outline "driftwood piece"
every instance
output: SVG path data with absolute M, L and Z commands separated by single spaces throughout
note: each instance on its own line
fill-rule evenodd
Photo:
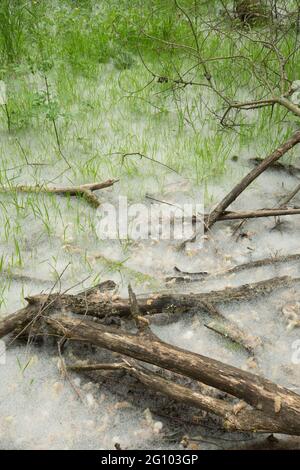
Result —
M 61 315 L 55 315 L 48 317 L 44 317 L 43 321 L 50 327 L 51 333 L 70 340 L 86 342 L 153 365 L 163 368 L 206 384 L 230 394 L 244 401 L 276 423 L 280 432 L 289 434 L 300 435 L 300 396 L 293 392 L 266 379 L 213 359 L 208 358 L 165 343 L 155 338 L 142 335 L 128 333 L 116 328 L 110 328 L 85 319 L 79 319 Z M 268 426 L 263 426 L 265 432 Z
M 89 204 L 96 208 L 100 206 L 100 202 L 97 197 L 93 193 L 93 191 L 100 190 L 111 186 L 120 180 L 117 179 L 109 179 L 109 180 L 99 183 L 84 184 L 77 186 L 51 187 L 43 185 L 30 186 L 26 185 L 21 185 L 5 187 L 4 186 L 0 187 L 0 192 L 5 193 L 10 192 L 33 193 L 42 193 L 62 195 L 73 196 L 80 195 L 86 199 Z

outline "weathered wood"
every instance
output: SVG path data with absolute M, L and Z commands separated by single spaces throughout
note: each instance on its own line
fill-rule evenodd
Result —
M 71 371 L 82 372 L 87 372 L 103 370 L 104 371 L 110 371 L 123 370 L 127 368 L 125 363 L 124 362 L 118 363 L 110 363 L 82 364 L 81 362 L 70 365 L 67 366 L 67 369 Z
M 249 300 L 259 296 L 268 294 L 277 289 L 297 284 L 300 282 L 300 278 L 294 278 L 287 276 L 283 276 L 248 284 L 237 287 L 228 287 L 221 290 L 199 293 L 182 293 L 176 294 L 165 291 L 137 296 L 139 311 L 143 314 L 149 314 L 160 313 L 165 310 L 173 312 L 180 311 L 184 312 L 194 307 L 198 307 L 207 310 L 206 303 L 210 304 Z M 47 302 L 51 303 L 52 309 L 62 309 L 69 310 L 76 314 L 91 315 L 100 318 L 111 315 L 126 316 L 131 315 L 131 311 L 129 299 L 115 296 L 111 296 L 106 293 L 99 292 L 97 287 L 90 289 L 89 294 L 74 294 L 76 295 L 64 294 L 38 295 L 26 298 L 31 303 L 43 304 Z
M 50 328 L 51 332 L 70 340 L 87 342 L 95 345 L 144 362 L 152 364 L 201 382 L 223 391 L 243 400 L 276 422 L 282 431 L 289 434 L 300 435 L 300 396 L 293 392 L 266 379 L 213 359 L 170 345 L 150 336 L 130 334 L 119 329 L 106 327 L 97 323 L 92 322 L 86 319 L 80 319 L 59 315 L 45 317 L 44 321 Z
M 300 130 L 297 130 L 290 138 L 267 157 L 256 167 L 254 168 L 224 197 L 204 220 L 204 230 L 206 231 L 213 226 L 223 213 L 252 182 L 269 167 L 286 153 L 300 142 Z M 197 233 L 190 238 L 184 241 L 180 246 L 180 248 L 185 248 L 186 243 L 196 241 Z
M 120 180 L 117 179 L 109 179 L 109 180 L 99 183 L 84 184 L 76 186 L 71 186 L 55 187 L 43 185 L 38 185 L 34 186 L 24 185 L 10 186 L 8 187 L 0 186 L 0 192 L 5 193 L 10 192 L 33 193 L 45 193 L 52 194 L 73 196 L 80 195 L 84 197 L 91 205 L 95 207 L 99 207 L 100 203 L 99 199 L 93 194 L 93 190 L 94 191 L 106 188 L 111 186 Z
M 127 317 L 132 315 L 130 302 L 128 298 L 118 297 L 109 293 L 109 289 L 113 289 L 115 285 L 112 280 L 106 282 L 77 294 L 41 294 L 27 297 L 28 306 L 16 313 L 5 317 L 0 323 L 0 338 L 8 334 L 29 321 L 36 311 L 42 310 L 48 312 L 57 310 L 68 311 L 81 315 L 88 315 L 102 319 L 110 316 Z M 211 305 L 236 301 L 244 301 L 268 294 L 277 289 L 298 284 L 300 279 L 284 276 L 254 283 L 247 284 L 237 287 L 227 288 L 220 290 L 201 293 L 175 294 L 167 292 L 152 293 L 137 297 L 139 311 L 143 316 L 158 314 L 165 312 L 171 316 L 177 317 L 195 307 L 203 310 L 211 314 Z
M 285 164 L 281 162 L 277 161 L 276 161 L 269 166 L 267 170 L 274 170 L 281 171 L 293 176 L 299 176 L 300 174 L 300 168 L 290 164 Z M 251 164 L 257 166 L 265 159 L 257 157 L 256 158 L 252 158 L 248 160 Z
M 264 258 L 249 262 L 240 264 L 221 272 L 210 275 L 213 277 L 215 277 L 237 273 L 247 270 L 255 269 L 266 266 L 270 266 L 278 264 L 292 262 L 300 260 L 300 253 L 291 253 L 293 254 L 284 255 L 273 257 Z
M 222 426 L 229 431 L 258 432 L 282 432 L 283 428 L 278 423 L 276 419 L 267 416 L 258 410 L 248 409 L 242 409 L 236 413 L 234 407 L 225 401 L 205 395 L 200 392 L 178 384 L 171 380 L 167 380 L 159 375 L 149 371 L 144 368 L 131 367 L 127 371 L 150 389 L 167 396 L 172 399 L 180 402 L 212 413 L 220 417 Z
M 225 270 L 212 273 L 200 271 L 198 272 L 194 272 L 184 271 L 179 268 L 175 266 L 174 269 L 177 272 L 182 275 L 169 276 L 165 278 L 166 282 L 198 282 L 223 277 L 244 271 L 258 268 L 268 266 L 284 263 L 296 261 L 300 260 L 300 253 L 294 253 L 292 254 L 265 258 L 240 264 L 233 267 Z
M 290 138 L 267 157 L 256 167 L 249 172 L 222 200 L 216 207 L 209 215 L 205 221 L 206 229 L 210 228 L 216 221 L 219 217 L 227 208 L 255 179 L 267 169 L 270 165 L 278 160 L 286 153 L 296 145 L 300 142 L 300 130 L 297 130 Z
M 300 208 L 277 208 L 273 209 L 265 209 L 249 211 L 241 211 L 227 212 L 220 215 L 216 221 L 216 222 L 220 221 L 233 220 L 242 219 L 259 218 L 272 217 L 276 217 L 284 215 L 288 216 L 289 215 L 295 215 L 300 214 Z M 299 188 L 300 190 L 300 185 Z
M 116 286 L 115 281 L 107 280 L 92 288 L 89 288 L 75 295 L 66 295 L 58 293 L 46 294 L 29 297 L 26 298 L 28 305 L 18 311 L 3 318 L 0 322 L 0 338 L 1 338 L 15 331 L 20 332 L 23 328 L 28 329 L 33 319 L 40 314 L 46 312 L 60 308 L 70 308 L 72 301 L 69 306 L 67 301 L 61 303 L 60 299 L 67 299 L 72 300 L 76 297 L 80 305 L 82 314 L 86 313 L 83 306 L 84 305 L 86 309 L 87 302 L 95 302 L 102 295 L 114 289 Z
M 34 333 L 45 335 L 45 324 L 50 328 L 50 334 L 65 339 L 87 342 L 150 364 L 163 368 L 209 385 L 243 400 L 256 410 L 238 411 L 238 418 L 234 419 L 235 413 L 218 401 L 210 400 L 205 396 L 189 394 L 184 390 L 176 388 L 178 384 L 157 382 L 151 378 L 151 387 L 167 395 L 179 399 L 181 392 L 188 396 L 187 402 L 211 411 L 223 417 L 224 424 L 231 429 L 277 432 L 300 435 L 300 396 L 261 377 L 215 360 L 170 345 L 161 341 L 155 336 L 142 331 L 135 335 L 116 328 L 110 328 L 86 318 L 78 318 L 56 314 L 57 310 L 67 311 L 77 306 L 77 313 L 86 314 L 93 305 L 110 305 L 107 311 L 116 311 L 112 307 L 116 301 L 106 290 L 114 288 L 114 283 L 109 281 L 74 296 L 54 294 L 47 296 L 37 296 L 28 298 L 29 306 L 0 322 L 0 334 L 4 335 L 21 328 L 26 331 L 34 322 Z M 260 295 L 273 289 L 299 280 L 283 277 L 231 289 L 202 294 L 212 296 L 216 302 L 234 298 L 238 300 L 248 295 Z M 120 312 L 131 314 L 133 308 L 136 314 L 144 313 L 141 308 L 149 309 L 152 301 L 157 301 L 157 296 L 144 298 L 144 304 L 130 296 L 130 299 L 122 299 Z M 189 294 L 188 298 L 194 297 L 193 301 L 199 302 L 198 294 Z M 139 377 L 146 385 L 150 375 L 142 378 L 139 371 Z M 256 414 L 246 415 L 255 411 Z M 157 306 L 161 304 L 161 297 Z M 220 317 L 217 311 L 216 318 Z
M 205 324 L 205 327 L 232 341 L 248 351 L 248 352 L 253 353 L 262 343 L 260 339 L 251 335 L 246 333 L 237 326 L 234 322 L 230 321 L 224 317 L 219 318 L 221 319 L 216 319 Z
M 111 371 L 112 372 L 122 370 L 134 377 L 149 389 L 182 403 L 214 414 L 221 418 L 220 425 L 228 431 L 257 432 L 281 432 L 282 428 L 278 424 L 276 420 L 265 415 L 260 411 L 251 409 L 245 405 L 240 408 L 223 400 L 206 395 L 190 387 L 184 386 L 165 378 L 160 374 L 151 371 L 147 368 L 143 367 L 135 361 L 126 361 L 119 363 L 83 364 L 77 363 L 68 367 L 69 370 L 80 372 Z
M 202 281 L 214 278 L 222 277 L 241 272 L 242 271 L 254 269 L 266 266 L 269 266 L 284 263 L 296 261 L 300 261 L 300 253 L 291 253 L 293 254 L 284 255 L 273 257 L 264 258 L 249 262 L 240 264 L 228 269 L 214 273 L 203 272 L 203 271 L 198 272 L 194 272 L 182 271 L 178 267 L 174 267 L 175 271 L 183 275 L 182 278 L 189 281 L 190 280 L 195 279 L 195 281 Z M 180 276 L 170 276 L 166 280 L 180 279 Z
M 28 325 L 33 318 L 37 313 L 37 307 L 30 305 L 14 313 L 7 316 L 2 320 L 0 322 L 0 338 L 5 336 L 16 330 L 20 330 L 26 325 Z

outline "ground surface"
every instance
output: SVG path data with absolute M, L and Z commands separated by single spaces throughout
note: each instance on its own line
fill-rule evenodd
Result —
M 276 109 L 273 124 L 269 127 L 269 114 L 252 111 L 245 114 L 248 125 L 235 132 L 222 129 L 206 107 L 214 105 L 214 99 L 206 89 L 188 88 L 172 93 L 167 92 L 168 84 L 154 82 L 144 88 L 152 77 L 130 42 L 138 32 L 133 30 L 126 41 L 123 1 L 117 9 L 102 2 L 89 13 L 79 3 L 76 8 L 68 2 L 48 2 L 52 5 L 35 24 L 44 35 L 40 38 L 46 57 L 40 54 L 35 43 L 31 58 L 20 58 L 2 72 L 2 77 L 7 86 L 9 119 L 3 105 L 0 121 L 0 180 L 2 187 L 23 184 L 74 185 L 121 178 L 113 187 L 96 192 L 101 201 L 117 205 L 119 196 L 128 197 L 129 204 L 142 203 L 149 208 L 152 202 L 147 196 L 175 204 L 191 201 L 204 203 L 207 211 L 252 167 L 249 158 L 265 156 L 289 135 L 295 126 L 294 120 L 281 122 L 281 111 Z M 188 245 L 186 251 L 178 251 L 175 242 L 148 240 L 101 240 L 98 229 L 99 213 L 82 199 L 39 194 L 18 194 L 13 190 L 0 196 L 0 224 L 1 316 L 22 307 L 26 295 L 50 290 L 59 277 L 62 290 L 75 286 L 74 291 L 111 278 L 118 284 L 120 295 L 127 295 L 128 281 L 138 293 L 166 289 L 165 278 L 174 275 L 174 266 L 189 272 L 206 271 L 214 273 L 251 260 L 299 252 L 300 216 L 282 218 L 282 224 L 276 226 L 273 218 L 247 221 L 241 230 L 235 233 L 236 223 L 217 223 L 209 239 Z M 101 377 L 98 387 L 86 378 L 72 377 L 85 398 L 81 403 L 68 382 L 63 380 L 58 365 L 57 351 L 47 344 L 37 346 L 14 343 L 8 351 L 6 364 L 0 366 L 0 448 L 112 448 L 117 441 L 124 448 L 178 448 L 183 435 L 193 436 L 198 448 L 219 448 L 248 444 L 254 437 L 226 435 L 217 431 L 213 418 L 204 419 L 203 426 L 190 426 L 191 411 L 152 394 L 147 394 L 126 378 Z M 221 306 L 222 312 L 250 333 L 261 338 L 263 344 L 253 356 L 203 326 L 203 312 L 195 312 L 171 325 L 153 327 L 156 334 L 165 341 L 263 375 L 296 391 L 300 391 L 299 364 L 293 363 L 294 344 L 300 337 L 299 327 L 289 328 L 283 310 L 300 302 L 296 286 L 254 301 Z M 283 171 L 270 170 L 260 177 L 233 205 L 232 209 L 252 209 L 275 206 L 298 182 L 298 178 Z M 215 280 L 166 287 L 177 290 L 199 292 L 257 281 L 280 275 L 300 276 L 299 261 L 253 270 Z M 146 48 L 147 65 L 152 68 L 162 66 L 155 51 Z M 297 148 L 284 160 L 300 166 L 299 152 Z M 123 18 L 116 33 L 110 15 Z M 71 361 L 74 351 L 66 350 Z M 34 15 L 41 15 L 37 4 Z M 299 195 L 293 202 L 299 204 Z

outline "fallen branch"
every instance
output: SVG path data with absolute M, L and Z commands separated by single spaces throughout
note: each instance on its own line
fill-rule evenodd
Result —
M 77 363 L 67 366 L 67 369 L 73 371 L 78 372 L 82 371 L 83 372 L 100 371 L 98 370 L 110 371 L 123 370 L 127 368 L 126 364 L 123 362 L 119 363 L 109 363 L 87 364 Z
M 81 372 L 110 371 L 122 370 L 134 377 L 148 388 L 154 391 L 164 395 L 185 405 L 189 405 L 214 414 L 222 418 L 221 425 L 228 431 L 253 432 L 281 432 L 282 428 L 278 424 L 276 420 L 265 415 L 260 411 L 251 409 L 245 407 L 237 411 L 234 404 L 232 405 L 223 400 L 209 396 L 165 378 L 147 368 L 142 367 L 135 362 L 126 360 L 121 363 L 87 364 L 88 365 L 75 364 L 67 368 L 71 371 Z
M 155 293 L 138 297 L 138 307 L 135 303 L 134 298 L 131 293 L 129 299 L 121 298 L 108 292 L 116 287 L 114 281 L 106 281 L 93 288 L 85 290 L 77 294 L 61 294 L 57 293 L 37 295 L 25 298 L 29 305 L 17 312 L 4 318 L 0 323 L 0 338 L 16 330 L 26 334 L 26 329 L 38 312 L 48 312 L 60 310 L 65 311 L 70 311 L 76 314 L 92 316 L 99 319 L 105 319 L 111 317 L 133 317 L 142 331 L 149 332 L 149 322 L 153 316 L 155 324 L 155 317 L 159 317 L 159 322 L 168 323 L 173 322 L 181 318 L 183 314 L 194 308 L 202 309 L 216 320 L 223 333 L 231 340 L 238 343 L 248 351 L 253 351 L 260 343 L 258 338 L 249 335 L 239 328 L 235 323 L 230 321 L 220 313 L 214 304 L 236 301 L 243 301 L 267 294 L 276 289 L 299 283 L 300 279 L 283 276 L 242 286 L 195 294 L 191 293 L 186 294 Z
M 33 319 L 40 314 L 47 310 L 50 311 L 51 309 L 60 308 L 59 299 L 63 297 L 63 296 L 71 301 L 73 297 L 77 297 L 79 304 L 86 306 L 90 302 L 97 301 L 97 297 L 116 288 L 114 281 L 109 280 L 98 284 L 97 287 L 84 290 L 85 291 L 80 292 L 75 296 L 57 293 L 44 294 L 37 296 L 26 298 L 28 305 L 13 314 L 7 315 L 4 319 L 0 321 L 0 338 L 5 336 L 16 330 L 20 331 L 28 329 Z M 87 312 L 82 309 L 81 313 L 85 314 Z M 69 309 L 71 308 L 71 304 L 69 304 Z M 67 301 L 64 305 L 67 306 Z
M 300 184 L 299 184 L 287 195 L 286 196 L 281 202 L 280 207 L 285 207 L 297 194 L 300 190 Z
M 199 282 L 218 278 L 223 277 L 243 271 L 247 270 L 256 269 L 262 267 L 267 266 L 296 261 L 300 260 L 300 253 L 294 253 L 296 254 L 283 255 L 281 256 L 265 258 L 237 265 L 231 268 L 221 271 L 214 273 L 209 273 L 205 271 L 194 272 L 184 271 L 179 268 L 176 265 L 173 269 L 181 275 L 170 276 L 166 277 L 166 282 L 170 283 L 175 282 Z
M 268 380 L 248 372 L 246 372 L 216 360 L 175 347 L 149 336 L 131 334 L 115 328 L 110 328 L 91 321 L 59 315 L 45 317 L 43 321 L 50 327 L 50 331 L 69 340 L 86 342 L 141 361 L 152 364 L 201 382 L 223 391 L 243 400 L 267 417 L 268 424 L 261 426 L 265 432 L 270 424 L 269 419 L 276 423 L 278 433 L 279 427 L 281 433 L 300 435 L 300 396 L 295 393 Z
M 205 327 L 232 341 L 247 350 L 248 352 L 253 353 L 257 347 L 261 345 L 262 343 L 260 339 L 252 336 L 244 332 L 236 325 L 224 317 L 221 319 L 214 320 L 204 325 Z
M 246 333 L 235 323 L 227 318 L 219 311 L 215 305 L 208 302 L 203 301 L 202 304 L 203 307 L 214 320 L 204 326 L 212 330 L 237 344 L 241 347 L 252 353 L 261 345 L 261 340 L 257 337 L 252 336 Z
M 284 164 L 278 161 L 276 161 L 269 166 L 268 169 L 272 169 L 285 172 L 286 173 L 293 176 L 299 176 L 300 174 L 300 168 L 290 164 Z M 258 157 L 254 158 L 252 158 L 248 160 L 250 163 L 256 166 L 260 164 L 265 159 Z
M 117 179 L 110 179 L 100 183 L 85 184 L 77 186 L 53 187 L 38 185 L 35 186 L 21 185 L 6 187 L 0 187 L 0 192 L 5 193 L 10 192 L 33 193 L 44 193 L 61 195 L 68 196 L 77 196 L 79 195 L 85 198 L 89 204 L 96 208 L 100 206 L 100 202 L 97 197 L 93 194 L 93 190 L 94 191 L 106 188 L 111 186 L 120 180 Z
M 246 284 L 238 287 L 229 287 L 219 290 L 194 294 L 195 293 L 183 293 L 175 294 L 167 292 L 152 293 L 145 295 L 138 296 L 138 308 L 142 315 L 151 315 L 165 311 L 173 315 L 177 314 L 181 315 L 194 307 L 201 308 L 209 313 L 208 309 L 208 305 L 231 302 L 232 301 L 245 301 L 260 296 L 268 294 L 277 289 L 297 284 L 300 282 L 300 278 L 294 278 L 287 276 L 273 278 L 255 283 Z M 101 291 L 97 286 L 93 288 L 78 294 L 41 294 L 25 298 L 29 304 L 28 308 L 35 305 L 54 310 L 61 310 L 70 311 L 76 314 L 83 315 L 89 315 L 101 319 L 111 316 L 127 317 L 132 315 L 130 302 L 128 298 L 123 298 Z M 1 330 L 1 324 L 11 317 L 10 315 L 0 322 L 0 332 Z M 24 312 L 25 308 L 19 312 Z
M 7 316 L 0 323 L 0 338 L 5 336 L 18 329 L 22 328 L 30 322 L 33 318 L 37 311 L 36 306 L 27 306 L 17 312 Z
M 154 336 L 149 327 L 149 323 L 160 324 L 166 324 L 179 320 L 184 314 L 194 308 L 200 309 L 210 315 L 214 321 L 207 324 L 206 326 L 241 346 L 252 354 L 261 343 L 259 339 L 246 333 L 232 321 L 228 319 L 217 309 L 216 304 L 234 301 L 243 301 L 267 294 L 276 289 L 299 283 L 300 279 L 283 276 L 242 286 L 195 294 L 191 293 L 187 294 L 155 293 L 138 297 L 138 305 L 135 295 L 129 286 L 129 299 L 122 298 L 109 293 L 117 287 L 113 281 L 106 281 L 93 288 L 88 289 L 75 295 L 54 293 L 50 294 L 42 294 L 26 298 L 29 304 L 26 308 L 22 309 L 16 313 L 8 316 L 0 322 L 0 338 L 14 331 L 27 335 L 26 329 L 34 318 L 38 318 L 35 312 L 68 311 L 84 316 L 88 315 L 101 320 L 117 317 L 133 317 L 140 331 L 151 336 Z
M 186 402 L 213 412 L 223 417 L 223 422 L 229 429 L 276 432 L 300 435 L 300 396 L 263 378 L 198 354 L 192 353 L 183 349 L 172 346 L 161 341 L 155 336 L 142 331 L 135 334 L 102 325 L 98 322 L 90 321 L 85 317 L 79 319 L 54 313 L 58 311 L 73 310 L 77 305 L 78 313 L 91 315 L 91 308 L 99 307 L 98 316 L 104 316 L 100 313 L 100 305 L 105 306 L 109 294 L 106 289 L 111 289 L 115 286 L 110 280 L 75 296 L 54 294 L 46 296 L 37 296 L 28 298 L 29 303 L 28 307 L 4 319 L 0 324 L 0 335 L 7 334 L 21 327 L 24 331 L 35 322 L 30 333 L 45 335 L 45 324 L 50 328 L 49 335 L 62 337 L 59 341 L 71 340 L 87 342 L 122 355 L 151 364 L 204 383 L 243 400 L 254 408 L 254 410 L 235 411 L 219 400 L 196 394 L 177 384 L 165 382 L 163 378 L 157 378 L 147 372 L 135 371 L 139 380 L 160 392 L 177 399 L 187 395 Z M 249 296 L 251 291 L 256 295 L 268 292 L 277 286 L 282 286 L 299 280 L 284 277 L 245 286 L 200 295 L 213 296 L 215 301 L 234 299 L 241 299 L 243 295 Z M 139 313 L 145 313 L 145 309 L 151 307 L 151 301 L 158 300 L 153 296 L 138 303 L 129 288 L 130 299 L 126 299 L 127 303 L 122 299 L 120 312 L 126 312 L 139 320 Z M 199 294 L 191 294 L 182 299 L 193 298 L 192 304 L 199 301 Z M 116 314 L 116 310 L 113 306 L 116 300 L 110 297 L 110 312 Z
M 204 224 L 204 230 L 206 231 L 213 226 L 215 222 L 219 219 L 230 204 L 235 201 L 238 196 L 262 173 L 272 164 L 282 157 L 287 152 L 300 142 L 300 130 L 297 130 L 288 140 L 267 157 L 256 167 L 249 172 L 221 201 L 209 215 L 205 217 Z M 180 248 L 185 248 L 186 243 L 196 241 L 197 233 L 190 238 L 184 241 L 180 246 Z
M 251 183 L 273 163 L 280 159 L 287 152 L 300 142 L 300 130 L 297 130 L 288 140 L 273 152 L 260 163 L 257 167 L 252 170 L 229 192 L 217 206 L 209 215 L 206 219 L 205 223 L 206 229 L 210 228 L 227 208 Z
M 224 213 L 219 216 L 216 222 L 221 221 L 241 219 L 259 218 L 266 217 L 276 217 L 284 215 L 295 215 L 300 214 L 300 208 L 277 208 L 273 209 L 264 209 L 251 211 L 229 212 Z M 291 197 L 291 195 L 288 196 Z M 299 189 L 300 191 L 300 186 Z

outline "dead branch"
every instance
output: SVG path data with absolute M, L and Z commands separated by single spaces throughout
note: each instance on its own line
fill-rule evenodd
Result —
M 38 185 L 35 186 L 21 185 L 6 187 L 0 187 L 0 192 L 5 193 L 11 192 L 30 193 L 44 193 L 61 195 L 68 196 L 81 196 L 85 198 L 89 204 L 96 208 L 100 206 L 100 202 L 97 197 L 93 194 L 93 190 L 94 191 L 106 188 L 111 186 L 120 180 L 116 179 L 110 179 L 100 183 L 85 184 L 77 186 L 53 187 Z
M 286 195 L 286 196 L 281 202 L 280 207 L 285 207 L 297 194 L 300 190 L 300 184 L 298 184 L 290 193 Z
M 223 272 L 215 274 L 217 275 L 230 274 L 240 272 L 246 270 L 251 269 L 283 263 L 291 262 L 300 260 L 300 253 L 291 254 L 273 257 L 265 258 L 238 265 L 231 268 Z
M 278 161 L 273 163 L 269 166 L 267 170 L 270 169 L 281 171 L 293 176 L 299 176 L 300 174 L 300 168 L 290 164 L 284 164 Z M 252 158 L 248 160 L 249 162 L 255 166 L 259 165 L 264 159 L 263 158 L 255 157 L 257 158 Z
M 237 265 L 231 268 L 221 271 L 214 273 L 210 273 L 201 271 L 199 272 L 195 272 L 183 271 L 176 266 L 174 268 L 175 271 L 181 274 L 181 276 L 169 276 L 166 278 L 166 282 L 199 282 L 226 276 L 244 271 L 272 265 L 296 261 L 300 260 L 300 253 L 265 258 Z
M 61 296 L 60 293 L 52 293 L 31 297 L 24 299 L 28 302 L 27 306 L 12 314 L 7 316 L 2 320 L 0 322 L 0 339 L 14 331 L 20 331 L 24 328 L 26 330 L 35 316 L 40 312 L 45 312 L 43 311 L 59 308 L 58 300 Z M 96 302 L 99 296 L 114 289 L 116 285 L 114 281 L 108 280 L 98 284 L 96 287 L 87 289 L 77 294 L 80 304 L 86 306 L 90 302 Z M 75 296 L 63 294 L 67 298 L 71 299 Z M 71 308 L 71 304 L 67 307 L 67 303 L 64 305 L 69 309 Z M 81 313 L 84 314 L 83 306 Z
M 258 166 L 251 171 L 230 191 L 210 214 L 207 218 L 205 223 L 206 229 L 210 228 L 227 208 L 249 185 L 262 173 L 273 163 L 282 157 L 286 153 L 296 145 L 300 142 L 300 131 L 298 130 L 283 144 L 262 161 Z
M 0 323 L 0 338 L 5 336 L 18 329 L 21 329 L 25 325 L 29 323 L 37 312 L 37 308 L 36 305 L 32 306 L 28 305 L 28 306 L 22 309 L 17 312 L 7 316 Z
M 214 320 L 205 325 L 207 328 L 212 330 L 237 344 L 241 347 L 252 353 L 261 345 L 261 340 L 258 338 L 248 334 L 241 329 L 238 325 L 224 316 L 215 305 L 205 301 L 203 301 L 201 305 L 206 311 Z
M 82 364 L 81 362 L 70 365 L 67 366 L 67 369 L 73 371 L 79 371 L 86 372 L 102 370 L 107 371 L 123 370 L 127 367 L 125 363 L 124 362 L 118 363 L 108 363 L 86 364 Z
M 274 209 L 264 209 L 249 211 L 244 211 L 236 212 L 238 211 L 230 212 L 226 212 L 220 215 L 216 221 L 216 222 L 221 221 L 231 220 L 244 219 L 257 218 L 272 217 L 276 217 L 284 215 L 288 216 L 289 215 L 295 215 L 300 214 L 300 208 L 276 208 Z M 293 190 L 293 196 L 289 195 L 289 198 L 292 198 L 300 189 L 300 185 L 296 192 Z
M 109 281 L 75 295 L 59 294 L 40 295 L 28 298 L 29 306 L 15 314 L 9 316 L 0 323 L 0 337 L 22 327 L 25 331 L 35 318 L 35 333 L 45 335 L 45 324 L 50 328 L 50 334 L 58 335 L 64 339 L 88 342 L 115 352 L 174 372 L 204 383 L 243 400 L 255 409 L 236 412 L 221 400 L 212 399 L 165 380 L 149 372 L 130 368 L 130 372 L 135 374 L 140 381 L 159 392 L 178 400 L 184 399 L 186 403 L 208 410 L 223 418 L 223 424 L 230 429 L 277 432 L 300 435 L 300 396 L 265 379 L 212 359 L 166 344 L 153 335 L 128 333 L 117 328 L 111 328 L 86 319 L 60 315 L 54 312 L 68 310 L 83 314 L 95 314 L 95 306 L 99 317 L 105 314 L 100 312 L 101 308 L 112 313 L 132 314 L 134 308 L 136 314 L 148 312 L 152 302 L 158 302 L 154 308 L 159 309 L 173 296 L 159 297 L 155 294 L 134 301 L 131 294 L 129 299 L 113 299 L 107 290 L 115 286 Z M 216 302 L 243 298 L 268 292 L 273 289 L 299 280 L 285 277 L 220 291 L 214 291 L 200 295 L 205 308 L 205 296 L 207 301 L 212 299 Z M 199 294 L 182 295 L 177 293 L 171 301 L 183 302 L 184 306 L 199 305 Z M 105 369 L 114 370 L 122 368 L 109 365 Z M 215 310 L 215 317 L 219 320 L 220 313 Z M 188 298 L 193 300 L 187 304 Z
M 205 395 L 199 391 L 187 387 L 165 378 L 132 360 L 128 361 L 127 360 L 121 363 L 88 364 L 88 365 L 75 364 L 68 367 L 69 371 L 84 372 L 107 370 L 112 371 L 122 370 L 134 377 L 149 389 L 167 396 L 173 400 L 189 405 L 214 414 L 222 418 L 220 423 L 227 431 L 258 432 L 278 432 L 282 429 L 275 419 L 265 416 L 261 411 L 248 408 L 245 406 L 237 412 L 235 405 L 232 405 L 223 400 Z
M 275 162 L 296 145 L 300 142 L 300 130 L 297 130 L 290 138 L 267 157 L 256 167 L 249 172 L 222 200 L 209 215 L 205 217 L 204 226 L 205 231 L 212 227 L 217 220 L 222 216 L 224 212 L 231 203 L 234 202 L 239 195 L 262 173 L 273 163 Z M 185 241 L 181 244 L 181 248 L 185 247 L 186 243 L 195 241 L 197 234 L 195 234 L 189 239 Z
M 88 289 L 74 295 L 54 293 L 50 294 L 42 294 L 26 298 L 29 304 L 26 308 L 4 318 L 0 323 L 0 338 L 14 331 L 27 335 L 27 329 L 33 320 L 37 320 L 42 315 L 37 315 L 37 312 L 42 313 L 59 311 L 70 311 L 77 314 L 105 320 L 110 317 L 133 317 L 137 325 L 140 334 L 155 337 L 149 326 L 152 323 L 165 324 L 179 320 L 184 314 L 195 308 L 200 309 L 210 315 L 213 321 L 209 322 L 205 326 L 224 336 L 239 345 L 247 351 L 253 353 L 261 344 L 260 339 L 245 332 L 232 321 L 228 319 L 217 309 L 216 304 L 234 301 L 243 301 L 267 294 L 276 289 L 299 283 L 300 279 L 284 276 L 237 287 L 195 294 L 191 293 L 186 294 L 155 293 L 138 297 L 138 302 L 131 288 L 129 286 L 129 299 L 121 298 L 108 292 L 115 288 L 115 283 L 111 281 L 106 281 L 93 288 Z
M 187 312 L 192 308 L 199 308 L 211 314 L 211 310 L 208 305 L 238 301 L 244 301 L 268 294 L 272 291 L 299 283 L 300 279 L 287 276 L 273 278 L 255 283 L 246 284 L 238 287 L 228 287 L 221 290 L 199 293 L 186 293 L 173 294 L 168 292 L 154 293 L 138 296 L 138 308 L 142 315 L 152 315 L 166 312 L 175 318 Z M 130 300 L 112 295 L 102 290 L 102 283 L 100 285 L 77 294 L 41 294 L 25 298 L 30 305 L 14 314 L 9 315 L 0 322 L 0 338 L 12 332 L 17 326 L 21 326 L 27 322 L 36 309 L 42 309 L 49 312 L 58 310 L 69 311 L 81 315 L 87 315 L 101 319 L 112 316 L 127 317 L 132 316 Z
M 224 317 L 221 319 L 216 319 L 206 324 L 205 323 L 205 327 L 232 341 L 248 351 L 248 352 L 252 353 L 262 344 L 260 339 L 256 337 L 250 335 L 241 330 L 237 325 Z
M 128 333 L 116 328 L 110 328 L 84 319 L 80 319 L 59 315 L 43 318 L 51 331 L 70 340 L 88 342 L 95 345 L 144 362 L 155 365 L 214 387 L 243 400 L 254 408 L 273 420 L 280 429 L 280 432 L 289 434 L 300 435 L 300 396 L 259 376 L 241 370 L 213 359 L 172 346 L 157 339 Z M 269 423 L 264 427 L 264 431 L 268 430 Z

